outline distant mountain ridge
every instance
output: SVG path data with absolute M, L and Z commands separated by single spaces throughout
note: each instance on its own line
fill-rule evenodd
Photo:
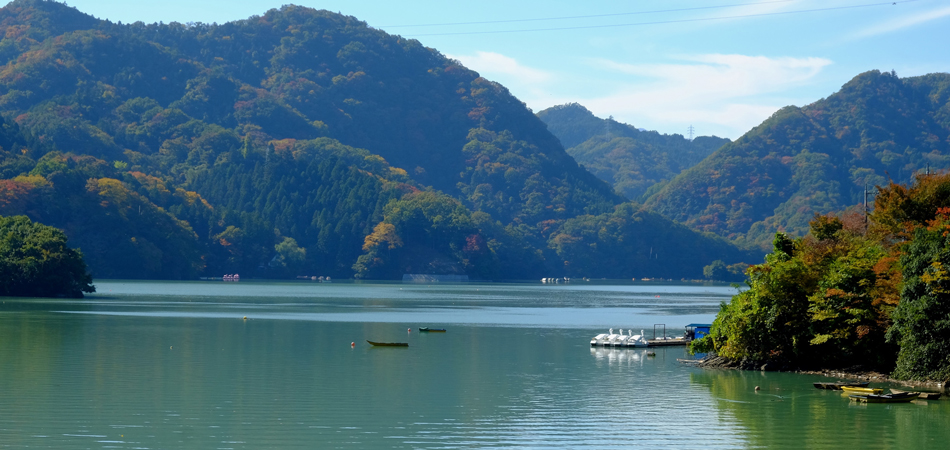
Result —
M 403 273 L 467 274 L 487 280 L 609 273 L 625 276 L 701 277 L 702 267 L 716 258 L 738 263 L 750 256 L 719 239 L 698 234 L 626 204 L 610 186 L 579 166 L 540 119 L 504 88 L 415 41 L 387 34 L 351 17 L 290 5 L 244 20 L 219 25 L 119 24 L 98 20 L 59 3 L 41 0 L 15 0 L 0 10 L 0 21 L 7 29 L 0 48 L 0 214 L 25 214 L 35 221 L 62 228 L 84 252 L 95 277 L 184 278 L 225 273 L 280 277 L 310 274 L 400 279 Z M 667 255 L 695 255 L 690 259 L 650 261 L 649 246 L 665 246 Z M 611 224 L 612 234 L 591 233 L 584 227 L 596 223 Z M 645 236 L 660 228 L 654 243 L 625 237 L 631 234 Z M 598 256 L 609 249 L 618 253 L 610 264 Z M 572 255 L 581 255 L 589 263 L 575 264 Z
M 950 74 L 938 73 L 902 79 L 891 73 L 871 71 L 857 76 L 829 97 L 803 107 L 788 106 L 734 142 L 725 145 L 703 161 L 678 176 L 644 203 L 647 207 L 698 230 L 712 232 L 744 245 L 766 249 L 777 230 L 803 236 L 814 213 L 838 211 L 863 203 L 865 186 L 885 185 L 889 181 L 908 182 L 914 174 L 929 168 L 946 168 L 950 163 Z
M 573 103 L 548 108 L 536 114 L 548 125 L 548 130 L 558 138 L 572 157 L 599 178 L 611 184 L 619 192 L 631 200 L 642 201 L 684 170 L 698 163 L 730 140 L 713 136 L 701 136 L 691 140 L 677 134 L 669 135 L 639 129 L 631 125 L 616 122 L 612 118 L 600 119 L 580 104 Z

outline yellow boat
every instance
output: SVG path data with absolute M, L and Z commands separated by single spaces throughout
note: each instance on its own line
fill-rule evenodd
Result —
M 869 394 L 880 395 L 884 392 L 882 388 L 855 387 L 849 386 L 842 386 L 841 389 L 846 394 L 862 394 L 864 395 Z

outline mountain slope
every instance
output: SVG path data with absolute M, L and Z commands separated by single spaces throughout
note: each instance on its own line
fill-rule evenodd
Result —
M 95 276 L 184 278 L 232 272 L 281 277 L 315 273 L 342 276 L 396 277 L 412 269 L 497 278 L 532 278 L 565 265 L 547 239 L 573 217 L 611 214 L 624 201 L 611 187 L 578 165 L 536 116 L 502 86 L 415 42 L 374 29 L 352 17 L 290 5 L 248 19 L 220 25 L 122 24 L 98 21 L 56 1 L 17 0 L 0 9 L 0 21 L 10 29 L 0 42 L 0 169 L 7 182 L 0 185 L 0 214 L 21 214 L 63 229 L 84 249 Z M 116 229 L 113 247 L 92 229 Z M 164 224 L 159 231 L 147 231 L 149 221 Z
M 783 231 L 802 236 L 814 214 L 840 210 L 864 202 L 865 186 L 885 185 L 889 179 L 900 182 L 929 167 L 946 167 L 950 162 L 950 105 L 948 98 L 950 74 L 938 74 L 902 79 L 891 73 L 873 71 L 858 75 L 829 97 L 801 108 L 792 106 L 784 108 L 736 141 L 726 145 L 697 165 L 681 174 L 645 202 L 648 207 L 698 230 L 712 232 L 745 245 L 767 248 L 775 232 Z
M 618 191 L 630 199 L 641 201 L 684 170 L 698 163 L 730 140 L 713 136 L 703 136 L 689 140 L 680 135 L 663 135 L 653 131 L 642 131 L 630 125 L 618 123 L 611 118 L 599 119 L 583 106 L 576 104 L 567 104 L 549 108 L 538 113 L 553 134 L 559 138 L 571 156 L 599 178 L 611 184 Z

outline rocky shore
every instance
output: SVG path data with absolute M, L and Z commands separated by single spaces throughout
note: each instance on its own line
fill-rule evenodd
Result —
M 725 369 L 771 371 L 790 372 L 846 380 L 867 381 L 877 383 L 890 383 L 937 392 L 949 393 L 947 383 L 936 381 L 917 381 L 892 379 L 889 375 L 873 371 L 864 370 L 860 367 L 845 369 L 803 370 L 774 363 L 764 363 L 745 360 L 736 360 L 719 356 L 709 356 L 689 364 L 698 367 L 712 369 Z M 817 379 L 814 381 L 825 381 Z

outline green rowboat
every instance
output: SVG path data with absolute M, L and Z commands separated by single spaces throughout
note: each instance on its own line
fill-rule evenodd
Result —
M 880 395 L 870 394 L 853 394 L 849 395 L 850 399 L 853 401 L 868 403 L 903 403 L 910 402 L 918 398 L 918 393 L 914 392 L 909 393 Z
M 367 340 L 367 342 L 374 346 L 391 347 L 407 347 L 410 345 L 407 343 L 391 343 L 375 342 Z

